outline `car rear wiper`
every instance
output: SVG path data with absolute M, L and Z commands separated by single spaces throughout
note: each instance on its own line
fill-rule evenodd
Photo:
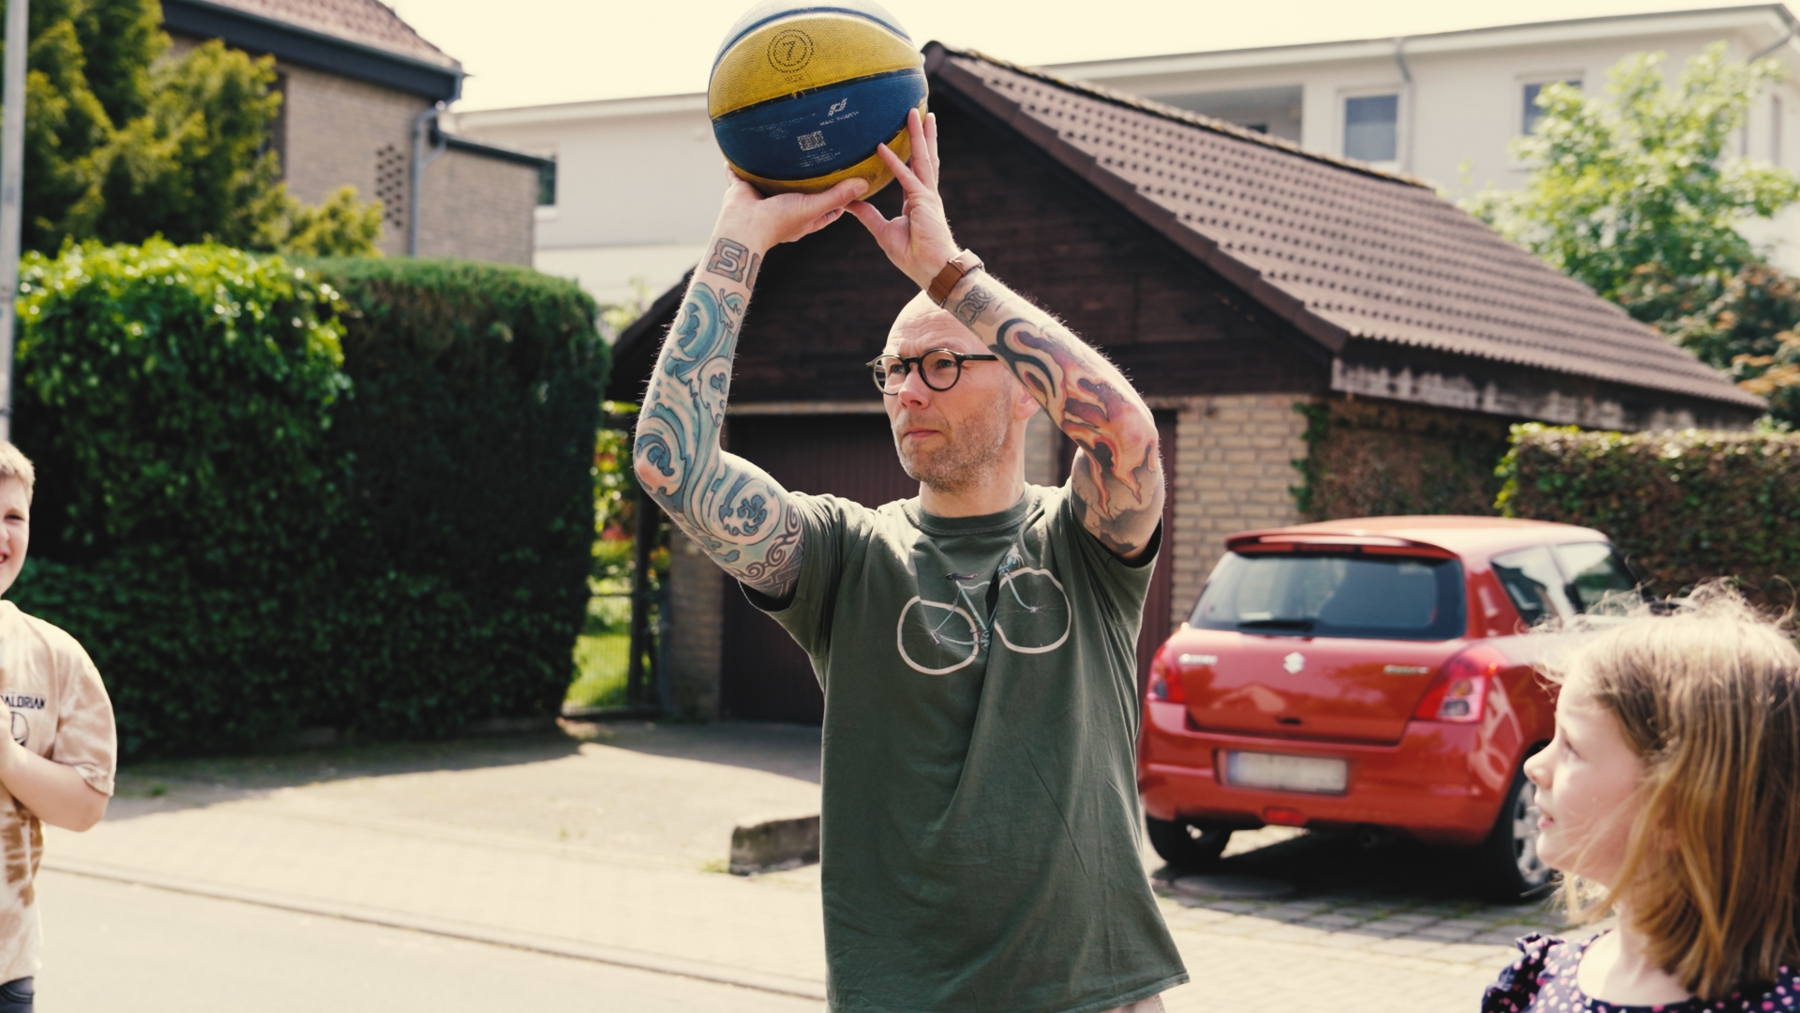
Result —
M 1315 624 L 1314 620 L 1302 618 L 1272 618 L 1242 621 L 1237 624 L 1240 629 L 1290 629 L 1303 631 L 1312 629 Z

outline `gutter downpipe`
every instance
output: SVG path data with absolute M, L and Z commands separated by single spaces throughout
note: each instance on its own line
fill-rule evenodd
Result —
M 22 221 L 22 186 L 27 66 L 28 0 L 9 0 L 5 21 L 3 99 L 4 122 L 0 126 L 0 439 L 10 440 L 13 404 L 14 352 Z
M 1746 62 L 1753 64 L 1783 48 L 1800 33 L 1800 22 L 1792 21 L 1790 16 L 1787 31 L 1775 42 L 1752 54 Z M 1740 157 L 1749 158 L 1749 125 L 1747 121 L 1741 131 L 1740 142 Z M 1785 15 L 1785 8 L 1780 8 Z
M 1416 97 L 1415 83 L 1404 53 L 1405 36 L 1394 38 L 1394 59 L 1404 81 L 1405 115 L 1404 143 L 1401 147 L 1401 170 L 1409 174 L 1413 172 L 1413 156 Z
M 426 135 L 443 111 L 444 104 L 439 102 L 415 115 L 412 127 L 412 157 L 410 161 L 410 176 L 407 200 L 407 255 L 416 257 L 418 253 L 420 197 L 424 168 L 446 151 L 447 143 L 441 131 L 435 131 L 437 140 L 427 158 Z
M 1754 63 L 1776 52 L 1800 34 L 1800 22 L 1790 22 L 1787 31 L 1781 38 L 1750 56 L 1747 62 Z

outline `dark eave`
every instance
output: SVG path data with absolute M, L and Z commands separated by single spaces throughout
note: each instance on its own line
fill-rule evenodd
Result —
M 459 151 L 495 160 L 513 163 L 539 170 L 554 166 L 554 159 L 476 141 L 457 135 L 439 131 L 435 134 L 449 150 Z
M 232 47 L 253 53 L 273 55 L 277 60 L 379 85 L 436 101 L 451 102 L 460 96 L 462 71 L 421 61 L 257 15 L 198 0 L 162 0 L 163 28 L 172 33 L 203 39 L 219 38 Z

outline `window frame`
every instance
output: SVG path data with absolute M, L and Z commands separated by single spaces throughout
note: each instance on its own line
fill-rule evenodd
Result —
M 1525 91 L 1534 86 L 1539 88 L 1554 83 L 1572 84 L 1579 89 L 1583 89 L 1588 75 L 1582 70 L 1552 71 L 1522 74 L 1515 77 L 1513 88 L 1513 110 L 1516 117 L 1513 124 L 1513 137 L 1530 136 L 1531 132 L 1526 123 L 1528 111 L 1525 106 Z
M 1336 97 L 1336 149 L 1340 157 L 1369 165 L 1383 171 L 1401 171 L 1408 142 L 1409 88 L 1403 82 L 1380 85 L 1338 89 Z M 1390 97 L 1395 98 L 1395 141 L 1393 158 L 1385 160 L 1362 159 L 1350 154 L 1347 148 L 1349 135 L 1348 104 L 1352 99 Z

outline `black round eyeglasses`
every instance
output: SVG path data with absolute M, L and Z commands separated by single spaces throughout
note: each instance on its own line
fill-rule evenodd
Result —
M 898 394 L 910 370 L 917 368 L 925 385 L 933 390 L 941 392 L 951 389 L 960 379 L 963 363 L 970 361 L 998 361 L 998 355 L 960 353 L 941 348 L 927 351 L 918 356 L 906 357 L 884 354 L 866 364 L 877 388 L 887 395 Z

